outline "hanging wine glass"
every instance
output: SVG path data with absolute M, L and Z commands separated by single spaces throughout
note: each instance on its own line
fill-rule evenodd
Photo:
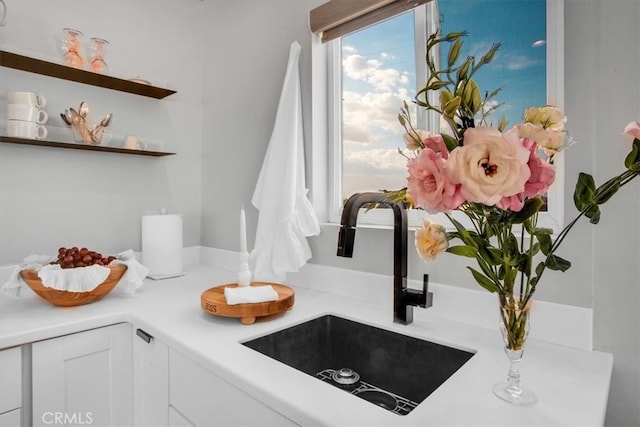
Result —
M 82 41 L 83 33 L 77 30 L 70 28 L 64 28 L 63 31 L 64 35 L 62 48 L 64 53 L 64 60 L 65 64 L 71 67 L 80 69 L 84 68 L 84 58 L 81 53 L 82 51 Z
M 104 59 L 104 56 L 106 47 L 109 43 L 108 41 L 100 38 L 91 38 L 91 47 L 90 66 L 90 70 L 95 73 L 104 74 L 108 73 L 108 67 Z

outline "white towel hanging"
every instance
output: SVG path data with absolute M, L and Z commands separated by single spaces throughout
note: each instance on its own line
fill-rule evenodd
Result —
M 291 44 L 288 64 L 273 130 L 251 203 L 259 210 L 259 214 L 255 245 L 251 255 L 254 266 L 253 273 L 254 280 L 271 281 L 284 281 L 285 273 L 298 271 L 312 256 L 306 237 L 320 234 L 320 227 L 312 206 L 308 199 L 305 184 L 304 147 L 301 96 L 299 74 L 299 60 L 301 49 L 300 44 L 296 41 Z

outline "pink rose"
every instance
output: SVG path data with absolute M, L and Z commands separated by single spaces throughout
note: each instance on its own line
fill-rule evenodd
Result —
M 545 194 L 555 179 L 555 166 L 543 160 L 537 153 L 537 149 L 535 141 L 523 139 L 523 145 L 530 150 L 530 155 L 528 165 L 531 175 L 529 179 L 525 184 L 524 195 L 526 197 L 536 197 L 534 196 Z
M 636 121 L 632 121 L 624 128 L 623 136 L 625 143 L 632 144 L 634 139 L 640 139 L 640 123 Z
M 448 176 L 445 171 L 445 161 L 440 154 L 429 148 L 424 148 L 415 159 L 410 159 L 407 164 L 409 174 L 408 178 L 407 193 L 413 200 L 415 205 L 424 209 L 431 213 L 434 213 L 453 210 L 465 201 L 459 192 L 457 186 L 450 181 Z
M 436 152 L 436 153 L 441 154 L 444 159 L 447 159 L 449 155 L 449 152 L 444 141 L 444 140 L 440 134 L 429 134 L 427 137 L 423 138 L 423 143 L 425 148 L 429 148 Z
M 443 138 L 438 134 L 433 134 L 428 131 L 417 129 L 414 134 L 410 134 L 406 133 L 403 135 L 403 139 L 407 148 L 412 151 L 416 151 L 425 148 L 429 148 L 436 152 L 442 154 L 443 159 L 447 158 L 449 153 Z
M 524 204 L 524 193 L 520 193 L 515 195 L 503 197 L 496 205 L 499 208 L 505 210 L 509 210 L 513 211 L 518 212 L 523 208 Z
M 453 183 L 461 185 L 460 190 L 461 194 L 468 200 L 489 205 L 495 205 L 504 197 L 512 196 L 523 192 L 531 173 L 527 165 L 529 158 L 529 151 L 522 144 L 516 131 L 512 129 L 504 134 L 500 133 L 497 129 L 488 127 L 466 129 L 464 136 L 464 145 L 452 151 L 446 165 L 446 170 Z

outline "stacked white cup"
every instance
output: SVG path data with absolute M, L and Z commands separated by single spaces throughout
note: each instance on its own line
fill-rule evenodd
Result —
M 32 92 L 7 92 L 7 132 L 9 136 L 30 139 L 46 139 L 48 131 L 45 125 L 48 119 L 48 115 L 44 108 L 46 104 L 46 100 L 43 95 Z

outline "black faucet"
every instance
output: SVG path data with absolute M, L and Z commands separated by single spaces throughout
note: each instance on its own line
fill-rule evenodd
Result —
M 413 322 L 413 306 L 419 306 L 423 308 L 432 307 L 432 293 L 428 291 L 428 274 L 423 275 L 423 290 L 421 291 L 407 288 L 407 256 L 408 224 L 405 202 L 396 203 L 386 199 L 387 194 L 379 192 L 355 193 L 347 201 L 344 207 L 341 219 L 341 226 L 338 239 L 337 255 L 351 258 L 353 254 L 356 226 L 359 209 L 365 205 L 370 204 L 386 205 L 393 209 L 394 219 L 394 322 L 406 325 Z

